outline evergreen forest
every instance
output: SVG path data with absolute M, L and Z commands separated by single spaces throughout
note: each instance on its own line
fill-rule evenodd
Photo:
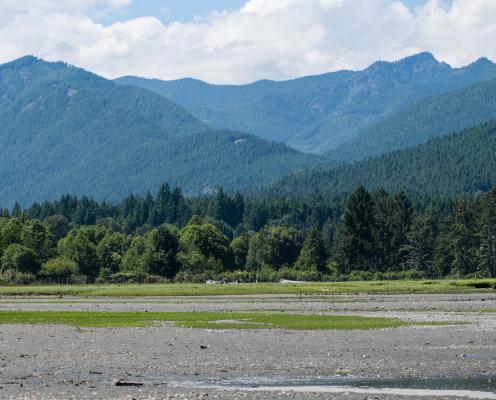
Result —
M 68 283 L 99 282 L 202 282 L 210 279 L 232 282 L 277 281 L 281 279 L 312 281 L 317 280 L 353 280 L 461 277 L 496 277 L 496 188 L 484 194 L 462 195 L 449 200 L 426 203 L 417 199 L 411 199 L 403 192 L 389 193 L 383 189 L 369 191 L 363 186 L 357 187 L 349 196 L 342 198 L 309 197 L 304 200 L 277 198 L 245 198 L 240 194 L 228 195 L 220 188 L 214 195 L 190 198 L 183 196 L 181 189 L 162 184 L 156 194 L 149 193 L 143 197 L 130 195 L 119 204 L 99 202 L 87 197 L 62 196 L 59 200 L 35 204 L 26 210 L 17 205 L 11 210 L 3 209 L 0 221 L 0 237 L 1 283 L 61 282 Z

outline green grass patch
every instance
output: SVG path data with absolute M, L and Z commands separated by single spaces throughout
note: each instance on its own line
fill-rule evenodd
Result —
M 114 297 L 161 296 L 202 296 L 235 295 L 280 294 L 299 294 L 300 292 L 309 294 L 372 293 L 461 293 L 476 292 L 489 289 L 476 287 L 473 281 L 456 281 L 440 280 L 438 281 L 396 281 L 374 282 L 348 282 L 326 283 L 285 284 L 269 283 L 230 285 L 178 284 L 122 285 L 81 285 L 67 286 L 63 285 L 41 286 L 6 286 L 0 287 L 0 295 L 61 295 L 91 297 L 107 296 Z
M 299 330 L 345 330 L 390 328 L 415 325 L 434 325 L 430 323 L 413 323 L 394 318 L 369 317 L 334 315 L 315 315 L 284 313 L 274 313 L 258 312 L 254 313 L 234 312 L 55 312 L 1 311 L 0 316 L 0 324 L 60 324 L 78 327 L 138 327 L 153 326 L 163 322 L 172 322 L 179 326 L 195 328 L 216 329 L 276 329 Z
M 455 281 L 453 284 L 456 286 L 461 287 L 465 287 L 477 289 L 495 289 L 496 287 L 496 280 L 492 279 L 482 279 L 478 280 L 465 280 Z
M 332 294 L 355 293 L 402 294 L 415 293 L 432 294 L 469 293 L 484 291 L 493 291 L 496 286 L 496 280 L 487 280 L 459 281 L 454 280 L 416 281 L 374 281 L 289 284 L 269 283 L 226 285 L 185 284 L 149 284 L 76 285 L 54 285 L 38 286 L 34 285 L 18 286 L 0 286 L 0 296 L 53 295 L 92 297 L 106 296 L 111 297 L 166 296 L 207 296 L 232 295 L 283 294 Z

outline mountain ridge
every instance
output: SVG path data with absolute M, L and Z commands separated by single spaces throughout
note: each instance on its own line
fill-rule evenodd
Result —
M 347 162 L 360 160 L 423 143 L 433 138 L 451 134 L 461 130 L 476 126 L 489 120 L 496 118 L 496 78 L 451 92 L 423 99 L 403 109 L 372 126 L 347 144 L 339 146 L 325 155 L 334 162 Z
M 270 81 L 264 80 L 244 85 L 214 85 L 197 80 L 187 79 L 171 81 L 149 80 L 143 78 L 129 77 L 117 78 L 117 83 L 142 87 L 178 102 L 200 119 L 217 128 L 245 131 L 267 139 L 282 141 L 301 151 L 323 153 L 352 140 L 373 124 L 424 98 L 456 90 L 483 81 L 496 78 L 496 65 L 486 58 L 482 58 L 464 67 L 454 68 L 443 62 L 439 62 L 431 53 L 420 53 L 394 62 L 378 61 L 362 71 L 340 71 L 283 81 Z
M 25 57 L 0 66 L 0 181 L 4 184 L 0 188 L 0 204 L 10 207 L 16 200 L 26 204 L 36 201 L 53 199 L 63 194 L 88 195 L 101 200 L 117 200 L 132 192 L 142 194 L 165 181 L 184 187 L 188 194 L 197 194 L 223 186 L 232 191 L 268 182 L 291 171 L 317 165 L 322 161 L 317 157 L 302 154 L 284 144 L 267 141 L 252 135 L 236 132 L 216 131 L 175 103 L 145 89 L 120 85 L 79 68 L 62 63 L 50 63 L 34 57 Z

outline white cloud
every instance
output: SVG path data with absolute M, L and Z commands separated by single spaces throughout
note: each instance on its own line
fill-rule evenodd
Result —
M 34 54 L 49 60 L 63 60 L 109 77 L 130 74 L 168 79 L 191 76 L 214 82 L 240 83 L 263 78 L 282 79 L 346 68 L 359 69 L 378 59 L 393 60 L 421 51 L 431 51 L 440 58 L 456 66 L 466 64 L 483 55 L 496 60 L 496 0 L 455 0 L 449 6 L 442 0 L 430 0 L 414 12 L 399 0 L 249 0 L 241 10 L 230 12 L 218 12 L 189 23 L 176 22 L 165 25 L 156 17 L 138 18 L 104 26 L 89 17 L 96 9 L 109 10 L 129 5 L 131 0 L 0 0 L 0 63 L 27 54 Z

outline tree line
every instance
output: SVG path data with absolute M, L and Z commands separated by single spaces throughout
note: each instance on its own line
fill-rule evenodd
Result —
M 0 219 L 0 283 L 28 283 L 40 281 L 63 282 L 116 282 L 161 281 L 200 282 L 208 279 L 245 281 L 290 279 L 309 280 L 382 279 L 460 277 L 496 277 L 496 188 L 487 193 L 460 196 L 445 204 L 415 204 L 402 192 L 391 194 L 382 189 L 371 192 L 361 186 L 345 199 L 316 197 L 303 200 L 255 198 L 245 198 L 238 193 L 231 195 L 220 189 L 214 195 L 191 198 L 184 197 L 180 189 L 163 184 L 156 195 L 128 196 L 119 204 L 100 202 L 84 197 L 64 196 L 57 201 L 35 204 L 23 211 L 18 204 L 11 210 L 3 209 Z
M 460 132 L 432 139 L 425 143 L 401 150 L 397 150 L 357 162 L 328 167 L 325 166 L 287 175 L 279 179 L 271 185 L 260 191 L 267 196 L 280 195 L 295 197 L 306 197 L 310 193 L 318 193 L 323 196 L 348 195 L 362 183 L 370 190 L 383 187 L 390 192 L 404 191 L 411 196 L 421 199 L 423 204 L 428 204 L 431 199 L 453 198 L 461 193 L 487 192 L 496 185 L 496 156 L 496 119 Z M 393 128 L 393 132 L 409 132 L 401 128 Z M 365 150 L 359 150 L 358 153 L 365 154 Z M 378 144 L 380 140 L 372 139 Z

